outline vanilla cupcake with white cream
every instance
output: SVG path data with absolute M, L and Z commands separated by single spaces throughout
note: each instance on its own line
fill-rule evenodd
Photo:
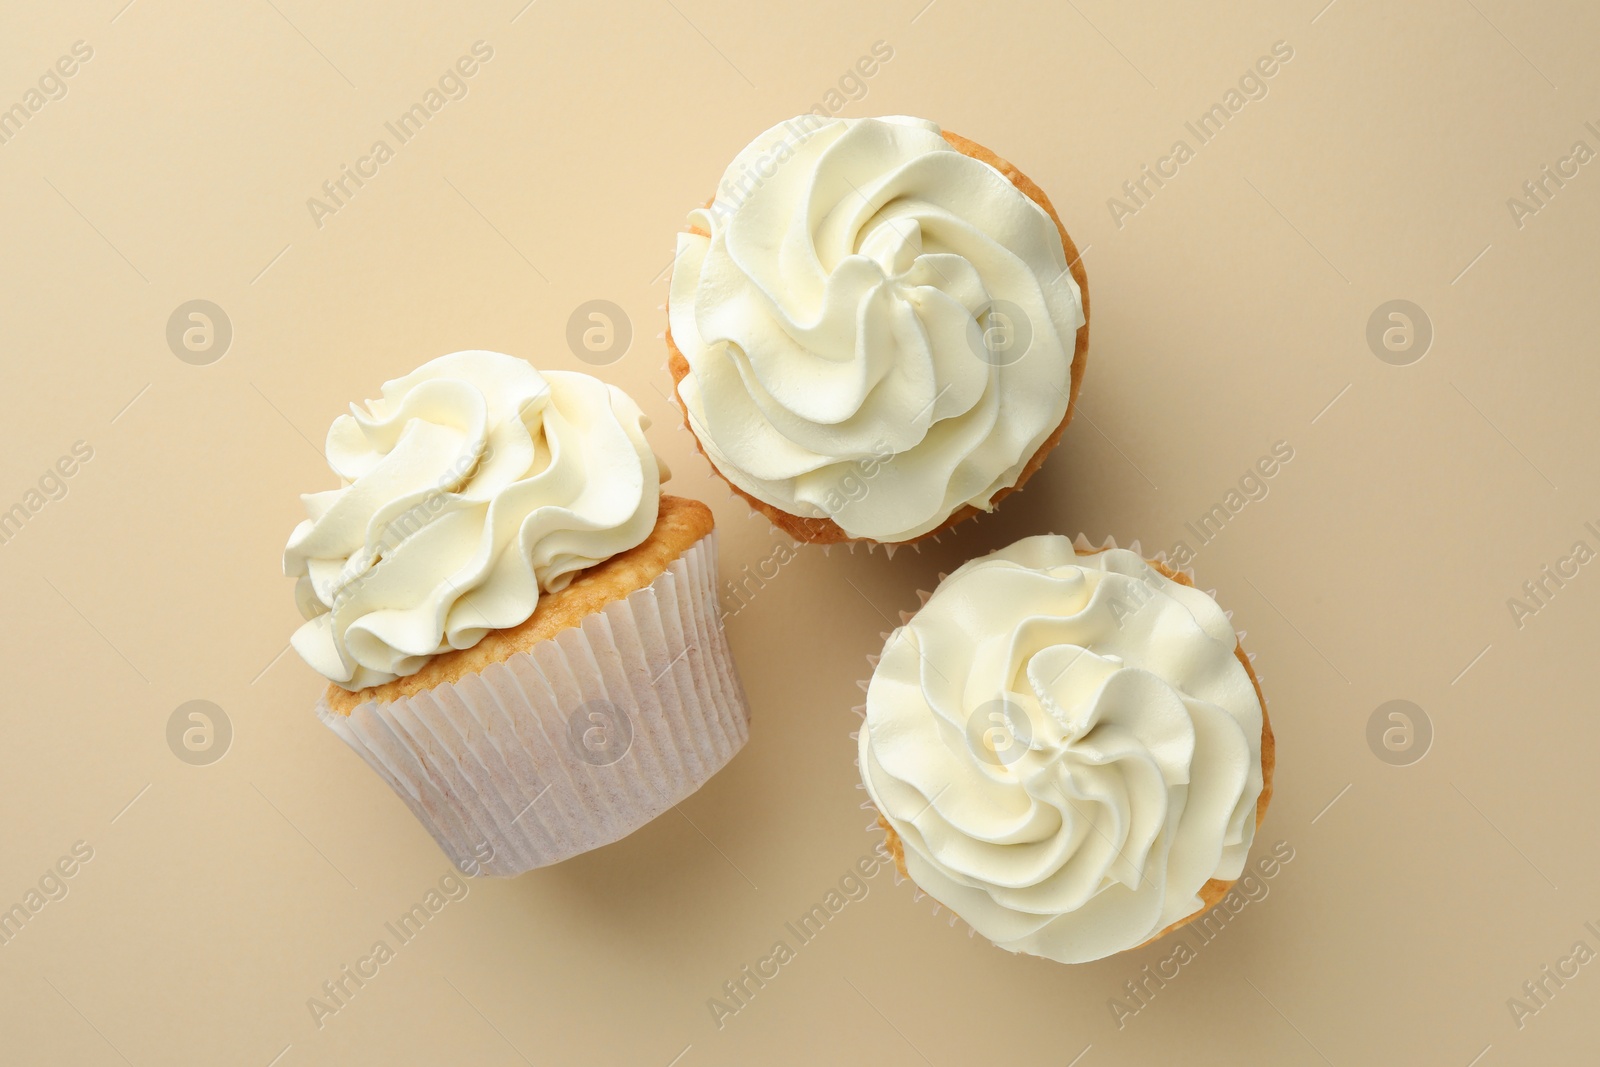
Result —
M 1088 283 L 1076 249 L 1045 194 L 1019 170 L 980 145 L 914 118 L 824 119 L 807 114 L 773 127 L 738 153 L 707 207 L 691 212 L 688 230 L 679 235 L 669 294 L 669 364 L 688 426 L 715 470 L 748 502 L 797 539 L 821 543 L 851 540 L 896 543 L 918 540 L 995 505 L 1036 471 L 1070 419 L 1087 360 Z
M 1211 596 L 1193 587 L 1186 576 L 1124 549 L 1093 550 L 1060 536 L 1036 536 L 967 563 L 943 580 L 922 608 L 890 636 L 868 684 L 858 755 L 862 778 L 903 874 L 998 946 L 1070 963 L 1090 961 L 1138 946 L 1214 906 L 1239 876 L 1270 796 L 1276 749 L 1257 679 L 1227 616 Z
M 292 645 L 328 683 L 316 714 L 389 784 L 461 870 L 511 876 L 617 840 L 693 792 L 734 755 L 748 738 L 748 707 L 720 622 L 713 515 L 700 502 L 661 494 L 663 469 L 645 438 L 646 418 L 626 392 L 583 373 L 539 370 L 507 354 L 471 350 L 442 356 L 383 386 L 380 396 L 333 420 L 325 452 L 340 485 L 301 497 L 306 516 L 294 529 L 283 557 L 304 619 Z

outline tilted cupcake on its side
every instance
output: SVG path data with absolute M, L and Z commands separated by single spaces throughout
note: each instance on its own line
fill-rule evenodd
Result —
M 1125 549 L 1095 550 L 1061 536 L 1036 536 L 965 564 L 943 580 L 922 608 L 890 636 L 868 686 L 858 751 L 861 775 L 903 874 L 1000 947 L 1069 963 L 1092 961 L 1140 945 L 1216 906 L 1239 876 L 1270 798 L 1275 749 L 1265 705 L 1250 662 L 1221 607 L 1180 573 Z
M 293 634 L 293 647 L 331 683 L 316 712 L 396 791 L 459 868 L 470 873 L 512 875 L 617 840 L 693 792 L 732 757 L 747 739 L 748 709 L 719 620 L 713 516 L 702 503 L 660 494 L 660 464 L 644 438 L 645 416 L 625 393 L 583 373 L 537 371 L 522 359 L 470 350 L 434 359 L 332 423 L 325 452 L 342 488 L 302 496 L 308 516 L 293 532 L 283 559 L 306 622 Z
M 823 119 L 807 114 L 770 129 L 737 155 L 708 206 L 692 213 L 678 244 L 669 293 L 668 363 L 689 428 L 715 469 L 750 504 L 797 540 L 826 543 L 854 540 L 891 544 L 919 540 L 992 507 L 1036 472 L 1070 420 L 1087 359 L 1088 282 L 1076 250 L 1045 194 L 1016 168 L 980 145 L 916 118 Z

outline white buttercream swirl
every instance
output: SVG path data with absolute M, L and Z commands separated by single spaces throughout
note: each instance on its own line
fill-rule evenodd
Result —
M 869 685 L 858 753 L 864 782 L 873 801 L 904 843 L 907 871 L 916 884 L 1001 947 L 1067 962 L 1091 961 L 1137 945 L 1201 907 L 1200 890 L 1210 878 L 1238 878 L 1255 830 L 1255 808 L 1263 786 L 1261 755 L 1263 711 L 1226 616 L 1209 595 L 1167 578 L 1133 552 L 1117 549 L 1080 556 L 1066 537 L 1038 535 L 964 565 L 942 582 L 924 607 L 892 634 Z
M 382 397 L 335 419 L 327 436 L 326 455 L 343 488 L 301 496 L 309 518 L 296 526 L 284 554 L 284 573 L 299 578 L 296 594 L 305 621 L 291 643 L 312 667 L 345 689 L 359 689 L 413 673 L 437 653 L 472 647 L 491 630 L 516 626 L 532 616 L 541 593 L 562 590 L 579 571 L 644 542 L 657 520 L 662 471 L 642 432 L 648 420 L 627 394 L 586 374 L 537 370 L 521 359 L 483 350 L 442 356 L 383 386 Z
M 1082 295 L 1068 268 L 1061 235 L 1050 216 L 998 170 L 955 149 L 931 122 L 907 118 L 821 120 L 804 115 L 766 131 L 734 159 L 710 208 L 691 213 L 692 232 L 680 234 L 669 299 L 671 337 L 690 367 L 679 389 L 696 435 L 717 469 L 740 489 L 793 515 L 830 518 L 850 536 L 900 542 L 929 532 L 968 503 L 987 510 L 995 493 L 1016 483 L 1028 462 L 1066 415 L 1077 329 L 1085 323 Z

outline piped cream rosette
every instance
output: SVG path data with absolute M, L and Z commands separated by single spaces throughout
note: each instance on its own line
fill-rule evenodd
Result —
M 925 120 L 900 116 L 850 119 L 805 115 L 773 127 L 752 141 L 729 165 L 711 205 L 693 212 L 679 240 L 669 289 L 669 363 L 688 424 L 715 470 L 742 496 L 797 539 L 821 543 L 855 540 L 889 543 L 913 541 L 993 505 L 1035 471 L 1066 424 L 1087 356 L 1087 282 L 1075 249 L 1042 190 L 1002 158 Z M 870 492 L 854 490 L 870 467 Z
M 1271 791 L 1273 741 L 1256 678 L 1227 614 L 1187 576 L 1109 542 L 1102 550 L 1059 536 L 1038 536 L 969 562 L 942 580 L 921 609 L 890 635 L 868 683 L 857 750 L 863 783 L 905 874 L 921 889 L 1000 947 L 1066 962 L 1086 962 L 1137 946 L 1215 903 L 1240 874 Z

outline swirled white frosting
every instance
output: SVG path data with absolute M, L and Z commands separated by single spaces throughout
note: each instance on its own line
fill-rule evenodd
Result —
M 539 372 L 521 359 L 484 350 L 442 356 L 383 386 L 381 397 L 336 418 L 327 436 L 326 455 L 343 488 L 301 496 L 309 517 L 295 528 L 284 554 L 285 573 L 299 578 L 296 594 L 305 621 L 291 643 L 312 667 L 345 689 L 359 689 L 413 673 L 436 653 L 472 647 L 491 630 L 516 626 L 532 616 L 541 593 L 561 590 L 581 570 L 643 542 L 657 520 L 662 469 L 644 437 L 645 416 L 627 394 L 590 376 L 572 372 Z
M 1076 331 L 1085 322 L 1081 293 L 1068 268 L 1061 235 L 1049 215 L 996 169 L 955 149 L 931 122 L 908 118 L 822 120 L 804 115 L 767 131 L 734 158 L 710 208 L 690 214 L 691 232 L 680 234 L 669 298 L 671 337 L 690 367 L 679 392 L 696 435 L 717 469 L 738 488 L 793 515 L 830 518 L 850 536 L 893 542 L 926 534 L 968 503 L 987 510 L 994 494 L 1016 483 L 1027 463 L 1067 414 Z
M 1198 909 L 1206 880 L 1238 878 L 1254 835 L 1256 802 L 1263 787 L 1261 759 L 1262 708 L 1248 673 L 1235 655 L 1236 637 L 1223 611 L 1203 592 L 1168 579 L 1133 552 L 1116 549 L 1079 557 L 1066 537 L 1038 535 L 966 564 L 943 581 L 923 608 L 891 636 L 869 685 L 858 753 L 864 782 L 873 801 L 904 843 L 907 872 L 920 887 L 1001 947 L 1071 963 L 1092 960 L 1133 947 Z

